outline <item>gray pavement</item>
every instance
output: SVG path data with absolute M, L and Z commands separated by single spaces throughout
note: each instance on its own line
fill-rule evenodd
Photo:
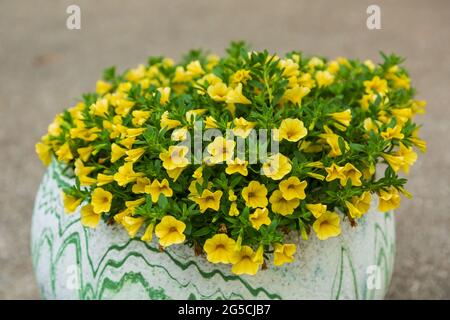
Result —
M 202 47 L 221 53 L 231 40 L 244 39 L 252 43 L 255 49 L 268 49 L 281 53 L 294 49 L 325 55 L 378 59 L 378 51 L 393 52 L 407 57 L 406 65 L 411 72 L 413 83 L 418 89 L 418 97 L 428 101 L 428 114 L 420 120 L 424 123 L 422 134 L 429 144 L 428 153 L 421 157 L 411 173 L 408 188 L 416 197 L 412 200 L 405 200 L 397 213 L 397 230 L 398 236 L 396 266 L 388 299 L 450 299 L 450 183 L 450 152 L 448 146 L 450 83 L 450 1 L 443 1 L 243 1 L 174 1 L 82 1 L 78 0 L 64 1 L 37 0 L 29 1 L 0 0 L 0 299 L 35 299 L 39 297 L 31 266 L 29 246 L 29 233 L 34 196 L 44 170 L 34 153 L 34 145 L 56 113 L 73 104 L 81 93 L 92 89 L 103 68 L 115 64 L 121 69 L 146 61 L 147 56 L 163 54 L 177 58 L 188 49 Z M 380 5 L 382 29 L 369 31 L 366 27 L 366 8 L 373 3 Z M 78 4 L 81 8 L 81 30 L 68 30 L 65 25 L 68 4 Z

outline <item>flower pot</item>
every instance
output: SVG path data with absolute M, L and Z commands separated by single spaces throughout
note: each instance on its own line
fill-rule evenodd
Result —
M 66 215 L 60 197 L 62 185 L 74 183 L 63 176 L 57 162 L 53 161 L 45 175 L 37 193 L 32 226 L 32 249 L 33 263 L 42 298 L 51 299 L 238 299 L 382 299 L 388 288 L 392 272 L 395 250 L 394 214 L 377 212 L 375 199 L 369 212 L 359 220 L 357 228 L 352 228 L 347 220 L 342 221 L 342 235 L 320 242 L 313 233 L 308 241 L 299 240 L 297 236 L 291 240 L 299 242 L 295 262 L 276 268 L 271 263 L 267 270 L 260 271 L 254 276 L 238 276 L 231 274 L 229 266 L 211 264 L 202 256 L 195 256 L 193 249 L 183 245 L 172 246 L 160 253 L 156 243 L 145 243 L 137 239 L 130 239 L 123 229 L 101 223 L 95 230 L 82 227 L 78 211 L 71 215 Z

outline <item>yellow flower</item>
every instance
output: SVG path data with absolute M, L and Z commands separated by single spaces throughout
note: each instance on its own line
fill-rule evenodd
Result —
M 159 239 L 159 243 L 164 247 L 184 242 L 185 236 L 183 233 L 186 227 L 185 223 L 184 223 L 169 215 L 165 215 L 162 219 L 159 224 L 155 228 L 155 234 Z
M 342 175 L 343 166 L 342 168 L 334 163 L 329 167 L 325 168 L 325 169 L 328 174 L 326 178 L 327 183 L 336 179 L 344 179 L 344 177 Z
M 145 174 L 143 173 L 136 173 L 133 169 L 133 163 L 129 162 L 128 162 L 123 165 L 123 166 L 119 167 L 118 172 L 114 174 L 114 179 L 118 184 L 120 186 L 124 186 L 128 184 L 129 183 L 136 181 L 137 178 L 142 176 Z
M 316 203 L 318 204 L 306 204 L 306 209 L 308 209 L 313 215 L 316 219 L 318 218 L 327 212 L 327 206 L 320 203 Z
M 262 168 L 263 174 L 270 178 L 274 180 L 279 180 L 283 178 L 287 174 L 291 171 L 292 167 L 289 159 L 285 156 L 279 153 L 271 156 L 267 158 L 266 162 L 263 164 Z
M 194 172 L 192 176 L 194 179 L 198 179 L 202 178 L 203 172 L 203 166 L 201 166 L 197 168 Z
M 182 168 L 171 169 L 173 170 L 167 170 L 167 173 L 170 178 L 175 182 L 181 174 L 184 171 L 185 167 L 180 167 Z
M 299 106 L 301 105 L 302 100 L 306 95 L 310 93 L 311 89 L 305 86 L 294 85 L 292 88 L 286 90 L 283 95 L 282 102 L 287 101 L 288 101 Z
M 98 213 L 94 212 L 93 206 L 92 204 L 88 204 L 84 206 L 83 206 L 81 210 L 81 222 L 83 226 L 91 228 L 96 228 L 101 218 L 101 213 Z
M 180 83 L 187 82 L 191 81 L 192 75 L 192 74 L 186 71 L 185 71 L 184 67 L 180 66 L 177 66 L 175 70 L 175 74 L 173 80 L 171 80 L 175 83 Z
M 241 117 L 233 120 L 234 127 L 232 131 L 233 131 L 234 135 L 244 138 L 248 137 L 248 136 L 251 132 L 255 126 L 257 124 L 254 122 L 250 122 L 245 119 Z
M 170 112 L 166 111 L 162 114 L 160 121 L 160 125 L 161 129 L 165 129 L 170 130 L 175 128 L 179 126 L 181 126 L 181 122 L 177 120 L 170 119 L 169 117 L 169 113 Z
M 262 225 L 270 225 L 271 221 L 271 220 L 268 215 L 268 209 L 266 208 L 257 208 L 254 212 L 254 213 L 249 215 L 249 219 L 253 227 L 257 230 L 259 230 Z
M 142 147 L 141 148 L 131 149 L 126 151 L 127 158 L 126 156 L 125 161 L 131 162 L 135 162 L 145 153 L 146 149 L 147 148 Z
M 230 261 L 236 250 L 236 244 L 234 240 L 230 238 L 225 234 L 216 234 L 211 238 L 206 240 L 203 248 L 207 255 L 207 261 L 214 263 L 222 263 L 226 264 L 230 263 Z
M 187 167 L 189 163 L 189 159 L 185 158 L 189 150 L 187 146 L 170 146 L 168 151 L 163 151 L 165 152 L 160 153 L 159 157 L 163 162 L 163 166 L 166 170 L 170 170 Z
M 325 129 L 326 133 L 322 134 L 319 135 L 319 137 L 323 138 L 329 146 L 330 150 L 328 154 L 331 157 L 336 157 L 342 155 L 342 152 L 339 146 L 339 140 L 340 136 L 336 134 L 333 133 L 330 129 L 326 128 Z M 349 149 L 348 143 L 344 140 L 345 150 Z
M 240 83 L 233 89 L 229 89 L 226 95 L 226 100 L 225 98 L 226 103 L 230 103 L 235 104 L 235 103 L 244 104 L 251 104 L 251 101 L 242 94 L 242 83 Z
M 157 89 L 161 95 L 160 98 L 160 103 L 161 105 L 165 105 L 169 102 L 171 89 L 170 87 L 165 87 L 163 88 L 159 88 Z
M 115 143 L 112 143 L 111 148 L 111 163 L 113 163 L 115 162 L 125 155 L 127 150 L 121 147 Z
M 307 65 L 309 69 L 315 69 L 316 67 L 320 67 L 324 65 L 324 64 L 323 60 L 317 57 L 313 57 L 308 61 L 308 63 Z
M 209 96 L 215 101 L 222 102 L 226 100 L 229 89 L 224 83 L 220 82 L 217 83 L 209 86 L 207 90 Z
M 96 93 L 100 95 L 104 95 L 106 93 L 111 90 L 112 86 L 111 84 L 102 80 L 98 80 L 96 84 Z
M 240 83 L 246 84 L 247 80 L 251 79 L 250 72 L 249 70 L 241 69 L 237 71 L 230 77 L 230 83 L 233 85 Z
M 236 142 L 232 140 L 227 140 L 222 137 L 216 137 L 213 142 L 212 142 L 207 146 L 207 150 L 210 155 L 208 161 L 213 164 L 217 164 L 230 161 L 233 157 L 234 153 L 234 149 L 236 145 Z
M 236 173 L 238 173 L 244 176 L 248 176 L 247 164 L 248 166 L 248 161 L 245 161 L 240 159 L 236 157 L 234 160 L 231 160 L 227 162 L 227 167 L 225 170 L 226 173 L 230 175 Z
M 363 82 L 365 89 L 366 93 L 370 94 L 371 93 L 377 93 L 381 95 L 382 96 L 386 94 L 388 90 L 388 85 L 386 80 L 384 79 L 380 79 L 380 77 L 379 76 L 375 76 L 371 79 L 373 80 L 368 80 Z
M 79 178 L 80 184 L 82 186 L 88 186 L 93 184 L 97 181 L 93 178 L 87 176 L 90 174 L 94 169 L 95 171 L 95 167 L 88 167 L 84 166 L 83 162 L 78 158 L 75 162 L 75 168 L 74 172 L 77 177 Z
M 294 198 L 290 200 L 286 200 L 283 196 L 282 192 L 279 190 L 275 190 L 270 197 L 269 201 L 272 205 L 271 207 L 273 212 L 278 213 L 284 216 L 289 215 L 291 215 L 298 206 L 299 206 L 300 202 L 298 198 Z
M 268 203 L 267 197 L 267 190 L 265 186 L 261 184 L 257 181 L 251 181 L 248 186 L 243 188 L 242 193 L 242 197 L 243 197 L 245 201 L 247 206 L 251 208 L 266 207 Z
M 185 118 L 188 123 L 192 124 L 193 122 L 199 118 L 201 118 L 201 116 L 207 112 L 207 109 L 192 109 L 194 110 L 190 110 L 185 113 Z
M 237 203 L 236 202 L 232 202 L 230 206 L 230 208 L 228 214 L 231 216 L 238 216 L 240 213 L 237 207 Z
M 349 109 L 346 110 L 341 112 L 337 112 L 329 114 L 333 119 L 337 121 L 341 124 L 347 127 L 349 126 L 352 118 L 351 110 Z
M 153 237 L 154 224 L 152 223 L 150 223 L 147 227 L 144 233 L 141 238 L 142 241 L 151 242 Z
M 92 193 L 91 197 L 92 195 L 91 203 L 93 207 L 93 211 L 98 214 L 98 213 L 107 212 L 110 210 L 113 196 L 110 192 L 103 189 L 104 188 L 97 187 Z
M 68 162 L 73 159 L 73 155 L 71 152 L 68 142 L 65 142 L 56 152 L 57 158 L 58 156 L 58 161 L 65 162 L 67 163 Z
M 132 121 L 133 125 L 138 126 L 142 126 L 147 120 L 150 117 L 151 113 L 150 111 L 134 110 L 132 113 L 133 119 L 132 117 Z
M 365 60 L 363 63 L 372 73 L 374 71 L 376 67 L 374 63 L 369 59 Z
M 156 178 L 151 184 L 152 185 L 147 185 L 145 188 L 145 192 L 150 194 L 152 199 L 152 202 L 156 203 L 158 201 L 160 194 L 162 194 L 167 197 L 172 197 L 174 191 L 170 188 L 169 183 L 167 179 L 163 179 L 160 183 Z
M 296 252 L 296 245 L 294 244 L 283 244 L 275 243 L 274 246 L 274 265 L 276 266 L 280 266 L 286 263 L 290 263 L 294 261 L 294 255 Z
M 211 116 L 207 116 L 205 120 L 205 128 L 208 129 L 218 128 L 218 125 L 216 120 Z
M 232 202 L 236 201 L 237 200 L 237 196 L 235 195 L 234 191 L 230 189 L 228 192 L 228 200 Z
M 220 206 L 220 200 L 223 194 L 223 192 L 219 190 L 214 192 L 209 191 L 211 190 L 205 189 L 200 196 L 192 198 L 194 199 L 192 200 L 198 204 L 200 208 L 200 212 L 203 213 L 209 208 L 210 208 L 215 211 L 218 211 Z
M 146 192 L 146 188 L 148 185 L 149 187 L 151 183 L 150 180 L 146 177 L 140 177 L 136 179 L 136 183 L 132 186 L 132 192 L 138 194 L 144 193 Z
M 315 75 L 315 78 L 319 88 L 324 87 L 331 85 L 334 81 L 334 75 L 327 71 L 317 71 Z
M 307 130 L 304 126 L 303 122 L 297 119 L 287 118 L 289 119 L 284 119 L 281 123 L 279 129 L 279 137 L 280 141 L 284 139 L 285 139 L 291 142 L 296 142 L 303 138 L 307 135 Z
M 118 99 L 116 103 L 116 106 L 115 111 L 118 115 L 125 116 L 129 113 L 134 106 L 135 104 L 135 102 L 124 99 Z
M 366 118 L 363 123 L 364 128 L 367 132 L 371 131 L 375 131 L 373 132 L 378 133 L 378 128 L 377 121 L 374 121 L 370 118 Z
M 63 192 L 62 195 L 65 212 L 69 214 L 74 212 L 78 207 L 81 203 L 83 199 L 79 199 L 73 196 L 67 194 Z
M 316 220 L 313 225 L 313 228 L 319 240 L 325 240 L 331 237 L 337 236 L 341 233 L 340 224 L 340 219 L 338 215 L 334 212 L 327 211 L 318 218 Z
M 402 143 L 400 143 L 400 147 L 398 153 L 397 151 L 397 155 L 403 157 L 403 163 L 401 167 L 401 168 L 407 175 L 409 172 L 410 166 L 411 166 L 416 162 L 417 158 L 417 154 L 413 151 L 412 147 L 407 147 Z
M 328 62 L 327 71 L 333 75 L 339 72 L 340 67 L 339 63 L 337 61 L 333 60 Z
M 90 106 L 90 113 L 96 115 L 96 116 L 105 117 L 105 116 L 108 112 L 109 103 L 107 99 L 103 98 L 102 99 L 98 99 L 95 103 Z
M 360 197 L 354 196 L 356 197 L 352 197 L 351 202 L 347 201 L 345 202 L 347 207 L 349 210 L 350 216 L 353 218 L 359 218 L 363 215 L 368 211 L 370 207 L 371 197 L 370 193 L 366 191 Z
M 382 156 L 388 163 L 395 172 L 399 172 L 397 171 L 404 166 L 405 160 L 404 162 L 404 157 L 400 155 L 395 155 L 397 154 L 391 155 L 386 153 L 382 153 Z
M 391 128 L 387 128 L 386 131 L 382 132 L 381 133 L 381 137 L 385 140 L 395 139 L 399 139 L 400 140 L 404 138 L 404 134 L 401 133 L 402 129 L 402 127 L 398 125 L 394 126 L 396 127 Z
M 396 118 L 398 124 L 401 125 L 405 124 L 408 120 L 412 119 L 413 115 L 413 112 L 411 108 L 400 108 L 398 109 L 392 109 L 391 111 L 392 115 Z
M 79 155 L 79 157 L 82 161 L 87 162 L 89 159 L 91 155 L 93 150 L 95 149 L 94 146 L 88 146 L 86 147 L 79 148 L 78 147 L 77 152 Z
M 370 104 L 374 103 L 376 100 L 378 95 L 371 93 L 361 96 L 363 97 L 359 100 L 358 101 L 361 107 L 364 111 L 368 111 L 369 109 Z
M 130 238 L 134 238 L 146 220 L 142 217 L 135 217 L 127 216 L 123 218 L 121 222 L 122 226 L 126 229 Z
M 190 62 L 186 67 L 187 72 L 191 74 L 193 76 L 199 76 L 205 73 L 199 61 L 197 60 Z
M 278 63 L 278 65 L 283 71 L 282 75 L 287 78 L 296 77 L 300 74 L 299 69 L 299 64 L 295 62 L 291 59 L 281 59 Z
M 102 186 L 110 183 L 114 181 L 114 176 L 112 175 L 107 175 L 99 173 L 97 176 L 97 178 L 96 182 L 97 186 Z
M 362 173 L 350 163 L 346 163 L 345 165 L 340 172 L 340 182 L 342 186 L 346 185 L 349 178 L 352 182 L 352 186 L 361 186 L 362 184 L 361 180 L 360 179 L 362 175 Z
M 41 142 L 40 142 L 35 145 L 35 150 L 43 164 L 47 166 L 51 163 L 51 147 Z
M 297 199 L 301 199 L 299 200 L 305 199 L 306 196 L 304 191 L 307 186 L 307 182 L 305 181 L 301 181 L 296 177 L 291 177 L 286 180 L 281 181 L 279 185 L 279 188 L 281 192 L 284 199 L 288 200 Z
M 398 190 L 394 187 L 390 187 L 386 190 L 380 190 L 379 194 L 379 203 L 378 207 L 379 211 L 383 212 L 387 212 L 388 211 L 393 210 L 399 207 L 401 199 Z
M 252 248 L 248 246 L 242 246 L 240 250 L 234 253 L 231 259 L 231 263 L 233 263 L 232 270 L 233 273 L 239 275 L 244 274 L 255 275 L 258 271 L 259 267 L 262 263 L 255 262 L 254 259 L 255 254 Z

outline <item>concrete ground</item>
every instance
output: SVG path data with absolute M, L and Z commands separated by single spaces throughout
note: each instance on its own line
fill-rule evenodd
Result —
M 429 101 L 428 114 L 420 120 L 424 123 L 422 134 L 429 144 L 429 153 L 420 157 L 410 176 L 408 188 L 416 197 L 412 200 L 405 200 L 397 213 L 398 244 L 395 271 L 388 299 L 450 299 L 450 152 L 448 148 L 450 60 L 449 40 L 450 24 L 450 1 L 277 1 L 196 1 L 110 1 L 61 1 L 39 0 L 27 1 L 1 0 L 0 5 L 0 280 L 0 299 L 32 299 L 39 298 L 31 266 L 29 246 L 29 232 L 34 196 L 44 170 L 34 153 L 34 145 L 57 112 L 72 105 L 83 92 L 92 90 L 104 67 L 116 65 L 121 69 L 146 61 L 148 55 L 167 55 L 177 58 L 188 49 L 202 47 L 221 53 L 231 40 L 244 39 L 253 44 L 255 49 L 268 49 L 281 53 L 294 49 L 325 55 L 378 59 L 378 51 L 391 52 L 407 57 L 406 65 L 418 90 L 418 97 Z M 366 26 L 366 10 L 369 4 L 378 4 L 381 9 L 382 30 L 368 30 Z M 81 30 L 67 30 L 66 25 L 66 7 L 77 3 L 81 8 Z

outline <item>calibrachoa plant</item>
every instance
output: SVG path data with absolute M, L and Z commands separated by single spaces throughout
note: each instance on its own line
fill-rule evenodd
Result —
M 407 173 L 418 157 L 412 147 L 425 151 L 426 143 L 418 137 L 419 126 L 413 121 L 413 116 L 424 112 L 425 102 L 413 99 L 415 91 L 411 86 L 407 71 L 401 66 L 402 58 L 382 54 L 383 63 L 338 58 L 334 60 L 292 52 L 283 58 L 264 52 L 250 52 L 244 43 L 232 43 L 225 56 L 207 55 L 200 51 L 191 51 L 178 63 L 164 57 L 151 57 L 146 64 L 117 75 L 114 68 L 107 69 L 102 80 L 97 81 L 96 92 L 84 95 L 81 101 L 57 116 L 36 148 L 39 157 L 47 166 L 54 158 L 66 167 L 65 174 L 75 176 L 76 185 L 63 189 L 63 200 L 66 212 L 71 214 L 81 205 L 81 224 L 94 229 L 101 220 L 122 225 L 131 237 L 150 242 L 155 234 L 161 248 L 183 243 L 194 248 L 195 254 L 205 253 L 208 262 L 230 264 L 233 273 L 255 275 L 270 260 L 277 266 L 292 262 L 297 249 L 289 240 L 296 233 L 305 240 L 312 236 L 322 240 L 338 236 L 342 222 L 354 225 L 368 211 L 373 196 L 378 195 L 378 209 L 383 212 L 398 208 L 401 194 L 411 197 L 404 187 L 407 180 L 398 176 L 400 170 Z M 266 146 L 277 143 L 278 150 L 257 163 L 249 162 L 251 147 L 236 157 L 236 141 L 224 133 L 231 131 L 237 138 L 247 139 L 255 130 L 267 129 L 272 135 Z M 205 143 L 205 158 L 193 159 L 191 135 L 199 123 L 202 130 L 215 129 L 223 133 Z

